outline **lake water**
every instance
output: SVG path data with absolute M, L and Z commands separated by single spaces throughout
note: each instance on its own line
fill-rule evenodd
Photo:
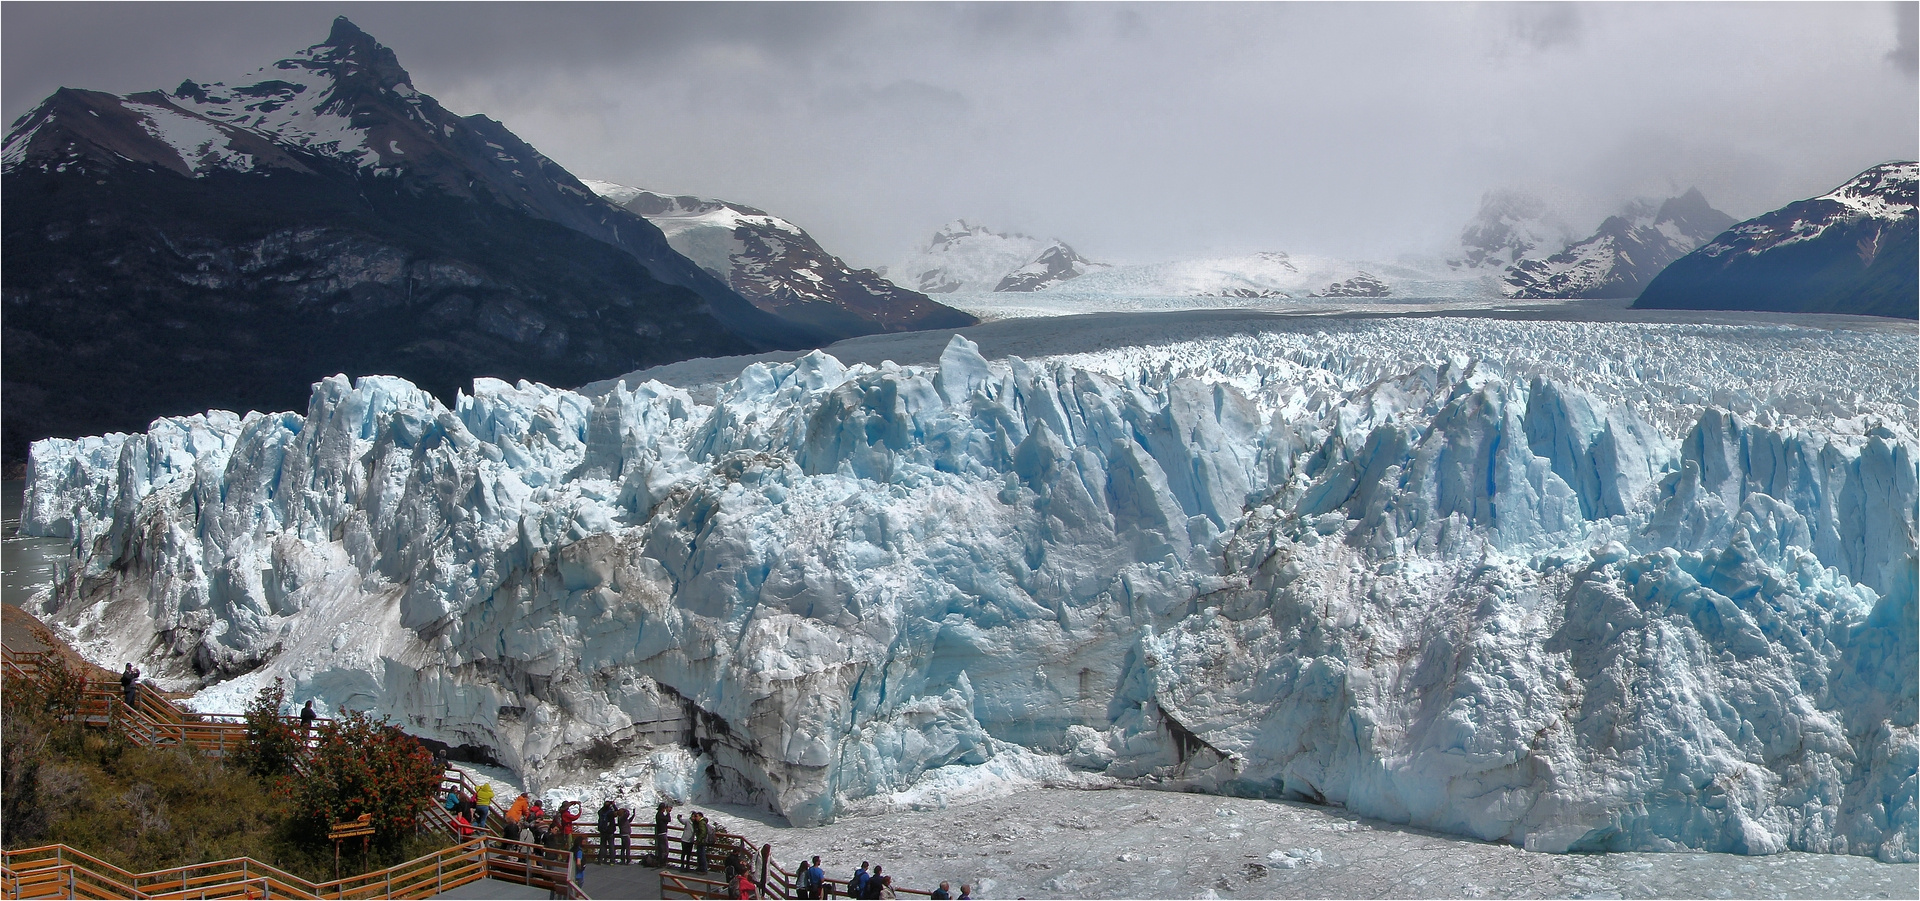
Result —
M 9 605 L 22 606 L 34 593 L 52 587 L 61 564 L 67 559 L 67 539 L 21 537 L 19 531 L 25 482 L 21 480 L 5 480 L 0 486 L 0 572 L 0 600 Z

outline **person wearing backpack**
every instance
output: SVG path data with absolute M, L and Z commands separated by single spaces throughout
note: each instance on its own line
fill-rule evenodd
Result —
M 864 897 L 866 886 L 870 878 L 869 868 L 870 864 L 863 860 L 859 867 L 848 881 L 848 890 L 849 896 L 856 899 Z
M 698 871 L 704 873 L 710 871 L 709 862 L 710 848 L 716 836 L 716 827 L 704 812 L 695 812 L 694 818 L 698 826 L 696 833 L 696 844 Z
M 614 859 L 618 835 L 617 829 L 618 813 L 612 798 L 604 799 L 602 807 L 597 812 L 596 827 L 597 833 L 596 837 L 598 862 L 603 865 L 611 864 Z

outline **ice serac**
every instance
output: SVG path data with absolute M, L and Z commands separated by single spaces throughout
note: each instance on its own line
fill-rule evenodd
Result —
M 599 396 L 483 379 L 450 407 L 396 378 L 326 379 L 304 412 L 159 420 L 147 433 L 35 445 L 25 528 L 71 538 L 76 564 L 49 611 L 95 654 L 133 660 L 224 708 L 276 674 L 330 706 L 379 707 L 423 735 L 484 746 L 539 785 L 580 776 L 598 740 L 634 762 L 674 745 L 702 760 L 701 791 L 815 822 L 978 772 L 984 779 L 1039 761 L 1080 778 L 1330 802 L 1370 816 L 1551 851 L 1616 849 L 1805 850 L 1916 859 L 1914 338 L 1900 333 L 1435 319 L 1304 323 L 1246 335 L 1047 360 L 989 359 L 960 337 L 931 366 L 845 365 L 825 353 L 747 367 L 706 405 L 678 387 L 622 384 Z M 1782 357 L 1808 380 L 1780 382 Z

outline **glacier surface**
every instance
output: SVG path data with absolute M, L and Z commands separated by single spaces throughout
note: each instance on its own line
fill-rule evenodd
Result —
M 482 379 L 450 408 L 394 377 L 332 378 L 317 384 L 306 414 L 215 413 L 156 421 L 147 433 L 35 444 L 23 528 L 70 540 L 74 559 L 47 609 L 99 660 L 136 660 L 223 710 L 275 675 L 329 707 L 379 708 L 422 735 L 485 747 L 537 787 L 674 747 L 697 754 L 706 796 L 760 804 L 807 825 L 966 771 L 1049 759 L 1062 777 L 1338 804 L 1367 816 L 1543 850 L 1817 851 L 1916 860 L 1916 339 L 1911 330 L 1457 318 L 1264 320 L 1243 333 L 993 361 L 959 336 L 929 365 L 846 364 L 824 353 L 748 366 L 710 396 L 657 382 L 620 383 L 595 395 Z

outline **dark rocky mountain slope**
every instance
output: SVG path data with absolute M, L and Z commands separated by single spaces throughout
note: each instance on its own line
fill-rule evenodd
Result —
M 1636 299 L 1636 308 L 1702 309 L 1846 313 L 1920 319 L 1920 233 L 1916 229 L 1916 184 L 1920 163 L 1898 162 L 1872 167 L 1828 194 L 1794 203 L 1736 225 L 1663 270 Z
M 671 248 L 657 227 L 595 195 L 570 174 L 485 116 L 455 116 L 415 89 L 392 53 L 343 18 L 325 42 L 229 84 L 185 82 L 177 90 L 122 96 L 63 88 L 13 125 L 0 160 L 4 254 L 4 457 L 17 462 L 37 437 L 143 429 L 152 418 L 218 408 L 275 410 L 303 407 L 311 382 L 337 372 L 399 374 L 448 399 L 479 375 L 571 385 L 683 358 L 825 344 L 827 332 L 766 313 Z
M 598 193 L 659 227 L 672 247 L 727 284 L 761 310 L 820 331 L 835 339 L 875 333 L 961 327 L 978 323 L 973 316 L 933 301 L 923 294 L 898 287 L 871 270 L 855 269 L 824 249 L 811 235 L 790 221 L 742 204 L 683 195 L 670 196 L 606 182 L 588 182 Z

